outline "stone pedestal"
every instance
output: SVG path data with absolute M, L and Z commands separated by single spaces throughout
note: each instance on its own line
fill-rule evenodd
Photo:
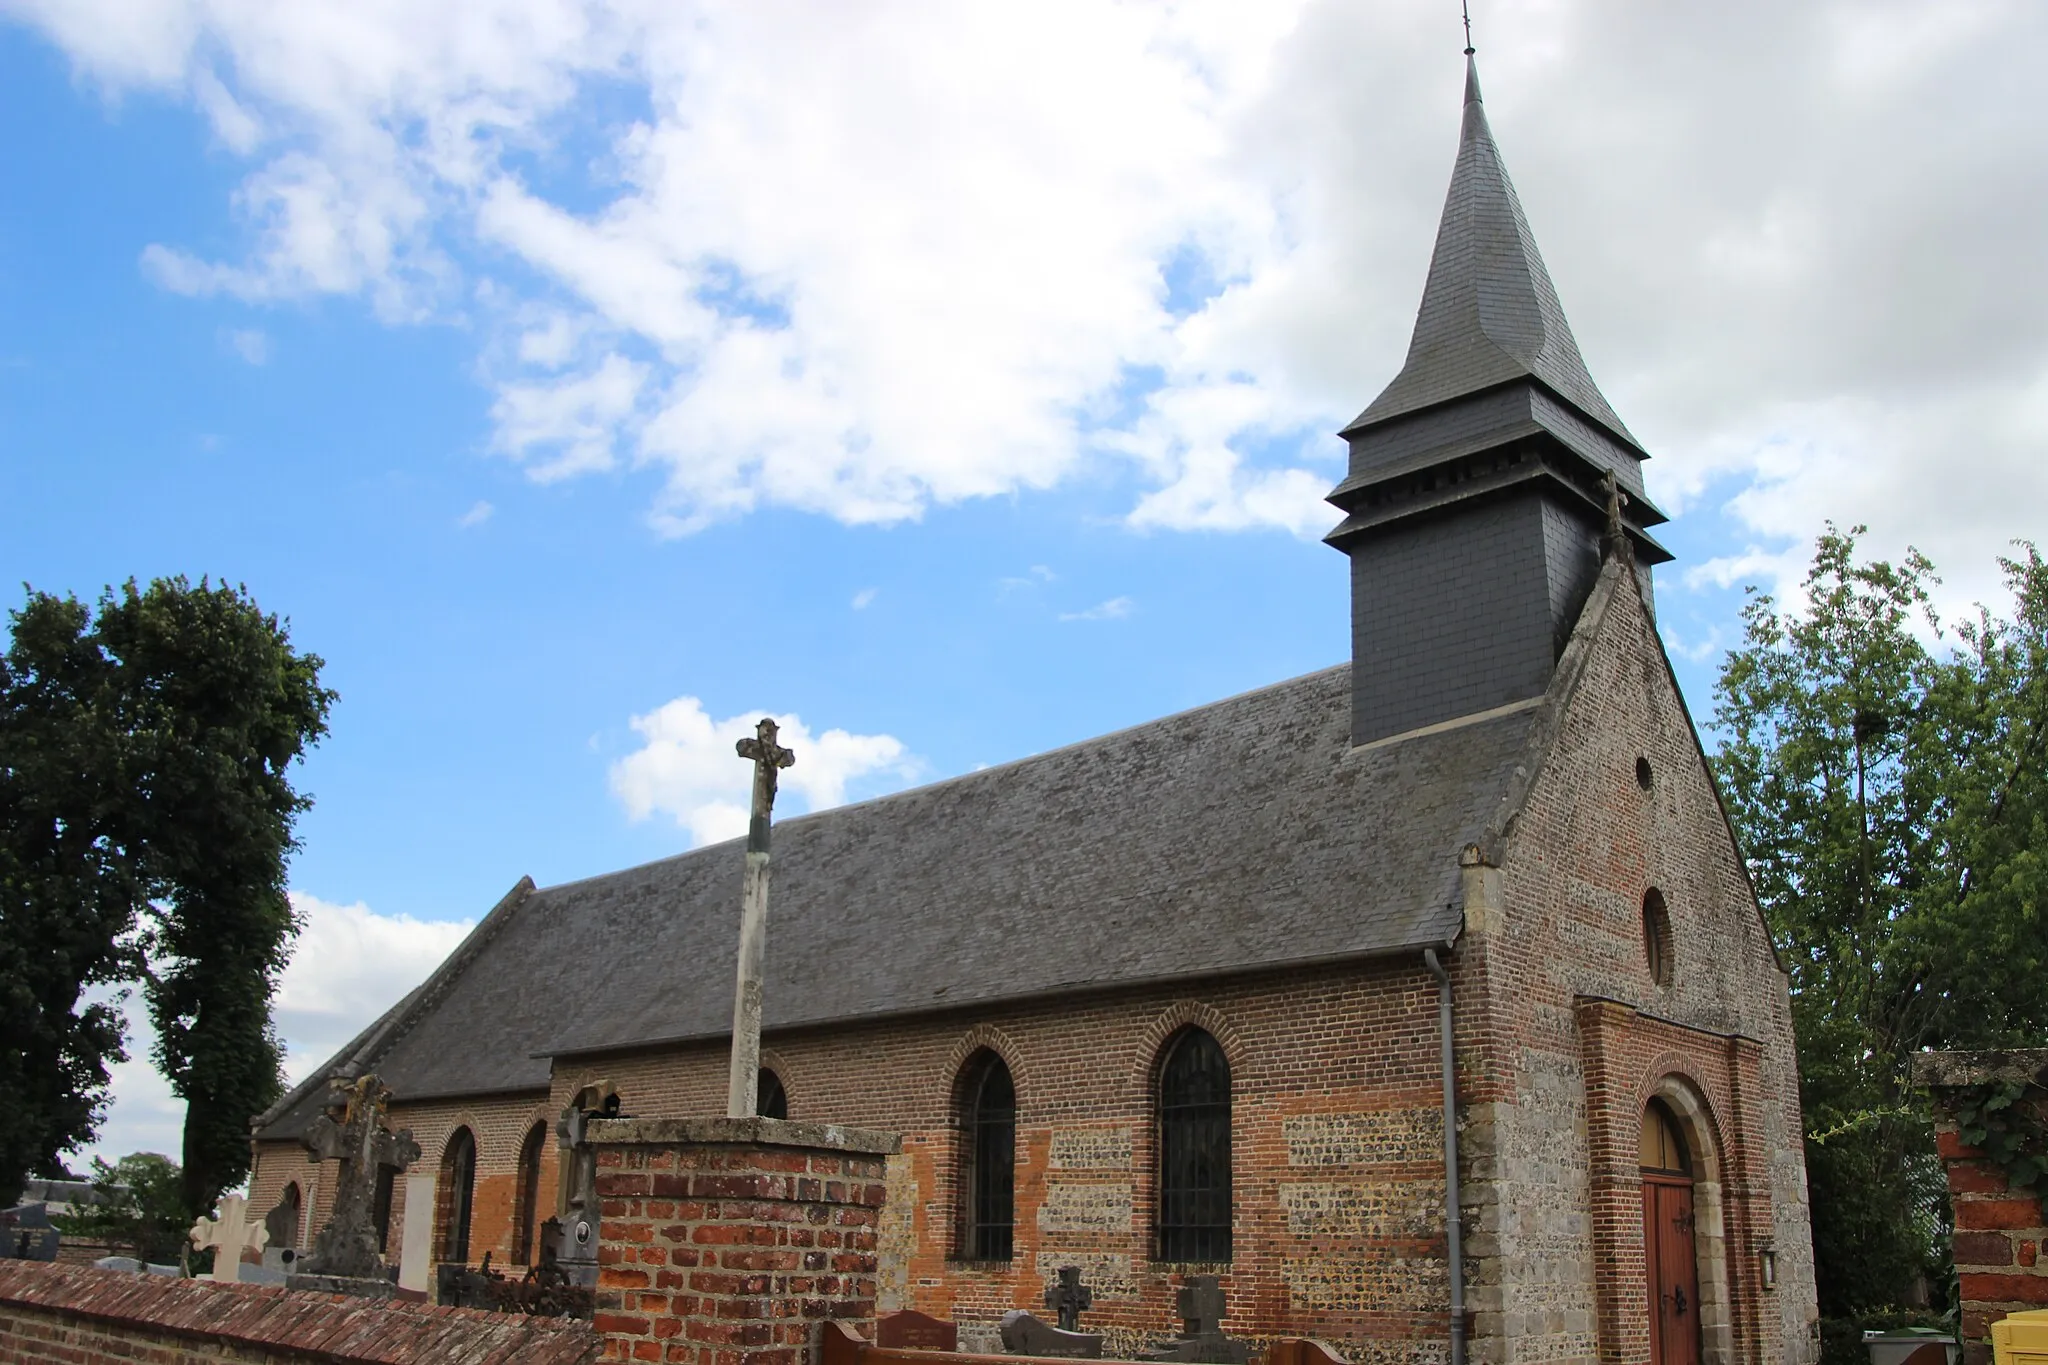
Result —
M 894 1135 L 827 1125 L 721 1118 L 599 1120 L 590 1125 L 602 1214 L 596 1328 L 605 1337 L 605 1360 L 653 1360 L 718 1365 L 741 1359 L 761 1365 L 808 1365 L 825 1321 L 840 1321 L 872 1337 L 877 1286 L 877 1232 L 884 1195 L 885 1158 L 901 1146 Z

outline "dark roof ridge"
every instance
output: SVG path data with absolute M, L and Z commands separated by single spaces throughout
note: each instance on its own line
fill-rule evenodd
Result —
M 1023 765 L 1045 761 L 1056 756 L 1101 745 L 1157 727 L 1163 727 L 1215 709 L 1240 704 L 1265 694 L 1351 669 L 1346 662 L 1249 689 L 1178 711 L 1011 759 L 876 796 L 777 819 L 776 828 L 820 820 L 1008 772 Z M 654 868 L 744 840 L 744 836 L 736 836 L 630 866 L 593 874 L 540 888 L 541 894 L 550 894 L 629 873 Z

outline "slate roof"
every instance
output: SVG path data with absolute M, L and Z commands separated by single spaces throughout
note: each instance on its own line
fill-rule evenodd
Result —
M 1350 667 L 1345 665 L 1018 762 L 872 801 L 776 823 L 764 1023 L 769 1030 L 844 1023 L 1031 997 L 1401 952 L 1452 941 L 1460 927 L 1458 852 L 1481 837 L 1528 768 L 1532 710 L 1355 749 L 1350 746 Z M 442 971 L 328 1064 L 374 1067 L 402 1100 L 542 1087 L 549 1083 L 550 1055 L 722 1036 L 729 1030 L 743 848 L 737 840 L 613 874 L 507 897 Z M 320 1087 L 309 1082 L 268 1118 L 265 1137 L 291 1136 L 316 1112 Z
M 1534 377 L 1641 454 L 1643 449 L 1610 407 L 1587 370 L 1487 122 L 1474 62 L 1468 58 L 1461 142 L 1407 359 L 1396 379 L 1345 430 L 1344 434 L 1518 379 Z

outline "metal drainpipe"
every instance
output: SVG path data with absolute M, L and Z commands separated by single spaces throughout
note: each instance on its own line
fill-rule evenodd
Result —
M 1446 1183 L 1445 1209 L 1450 1287 L 1450 1310 L 1449 1365 L 1464 1365 L 1466 1357 L 1464 1275 L 1460 1210 L 1452 992 L 1451 981 L 1434 948 L 1423 950 L 1424 963 L 1438 980 L 1441 1047 L 1442 1097 Z

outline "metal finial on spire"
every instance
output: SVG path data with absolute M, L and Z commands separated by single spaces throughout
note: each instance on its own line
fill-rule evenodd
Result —
M 1472 41 L 1470 16 L 1469 11 L 1469 0 L 1461 0 L 1461 11 L 1466 40 L 1464 54 L 1469 57 L 1474 55 L 1476 51 Z

